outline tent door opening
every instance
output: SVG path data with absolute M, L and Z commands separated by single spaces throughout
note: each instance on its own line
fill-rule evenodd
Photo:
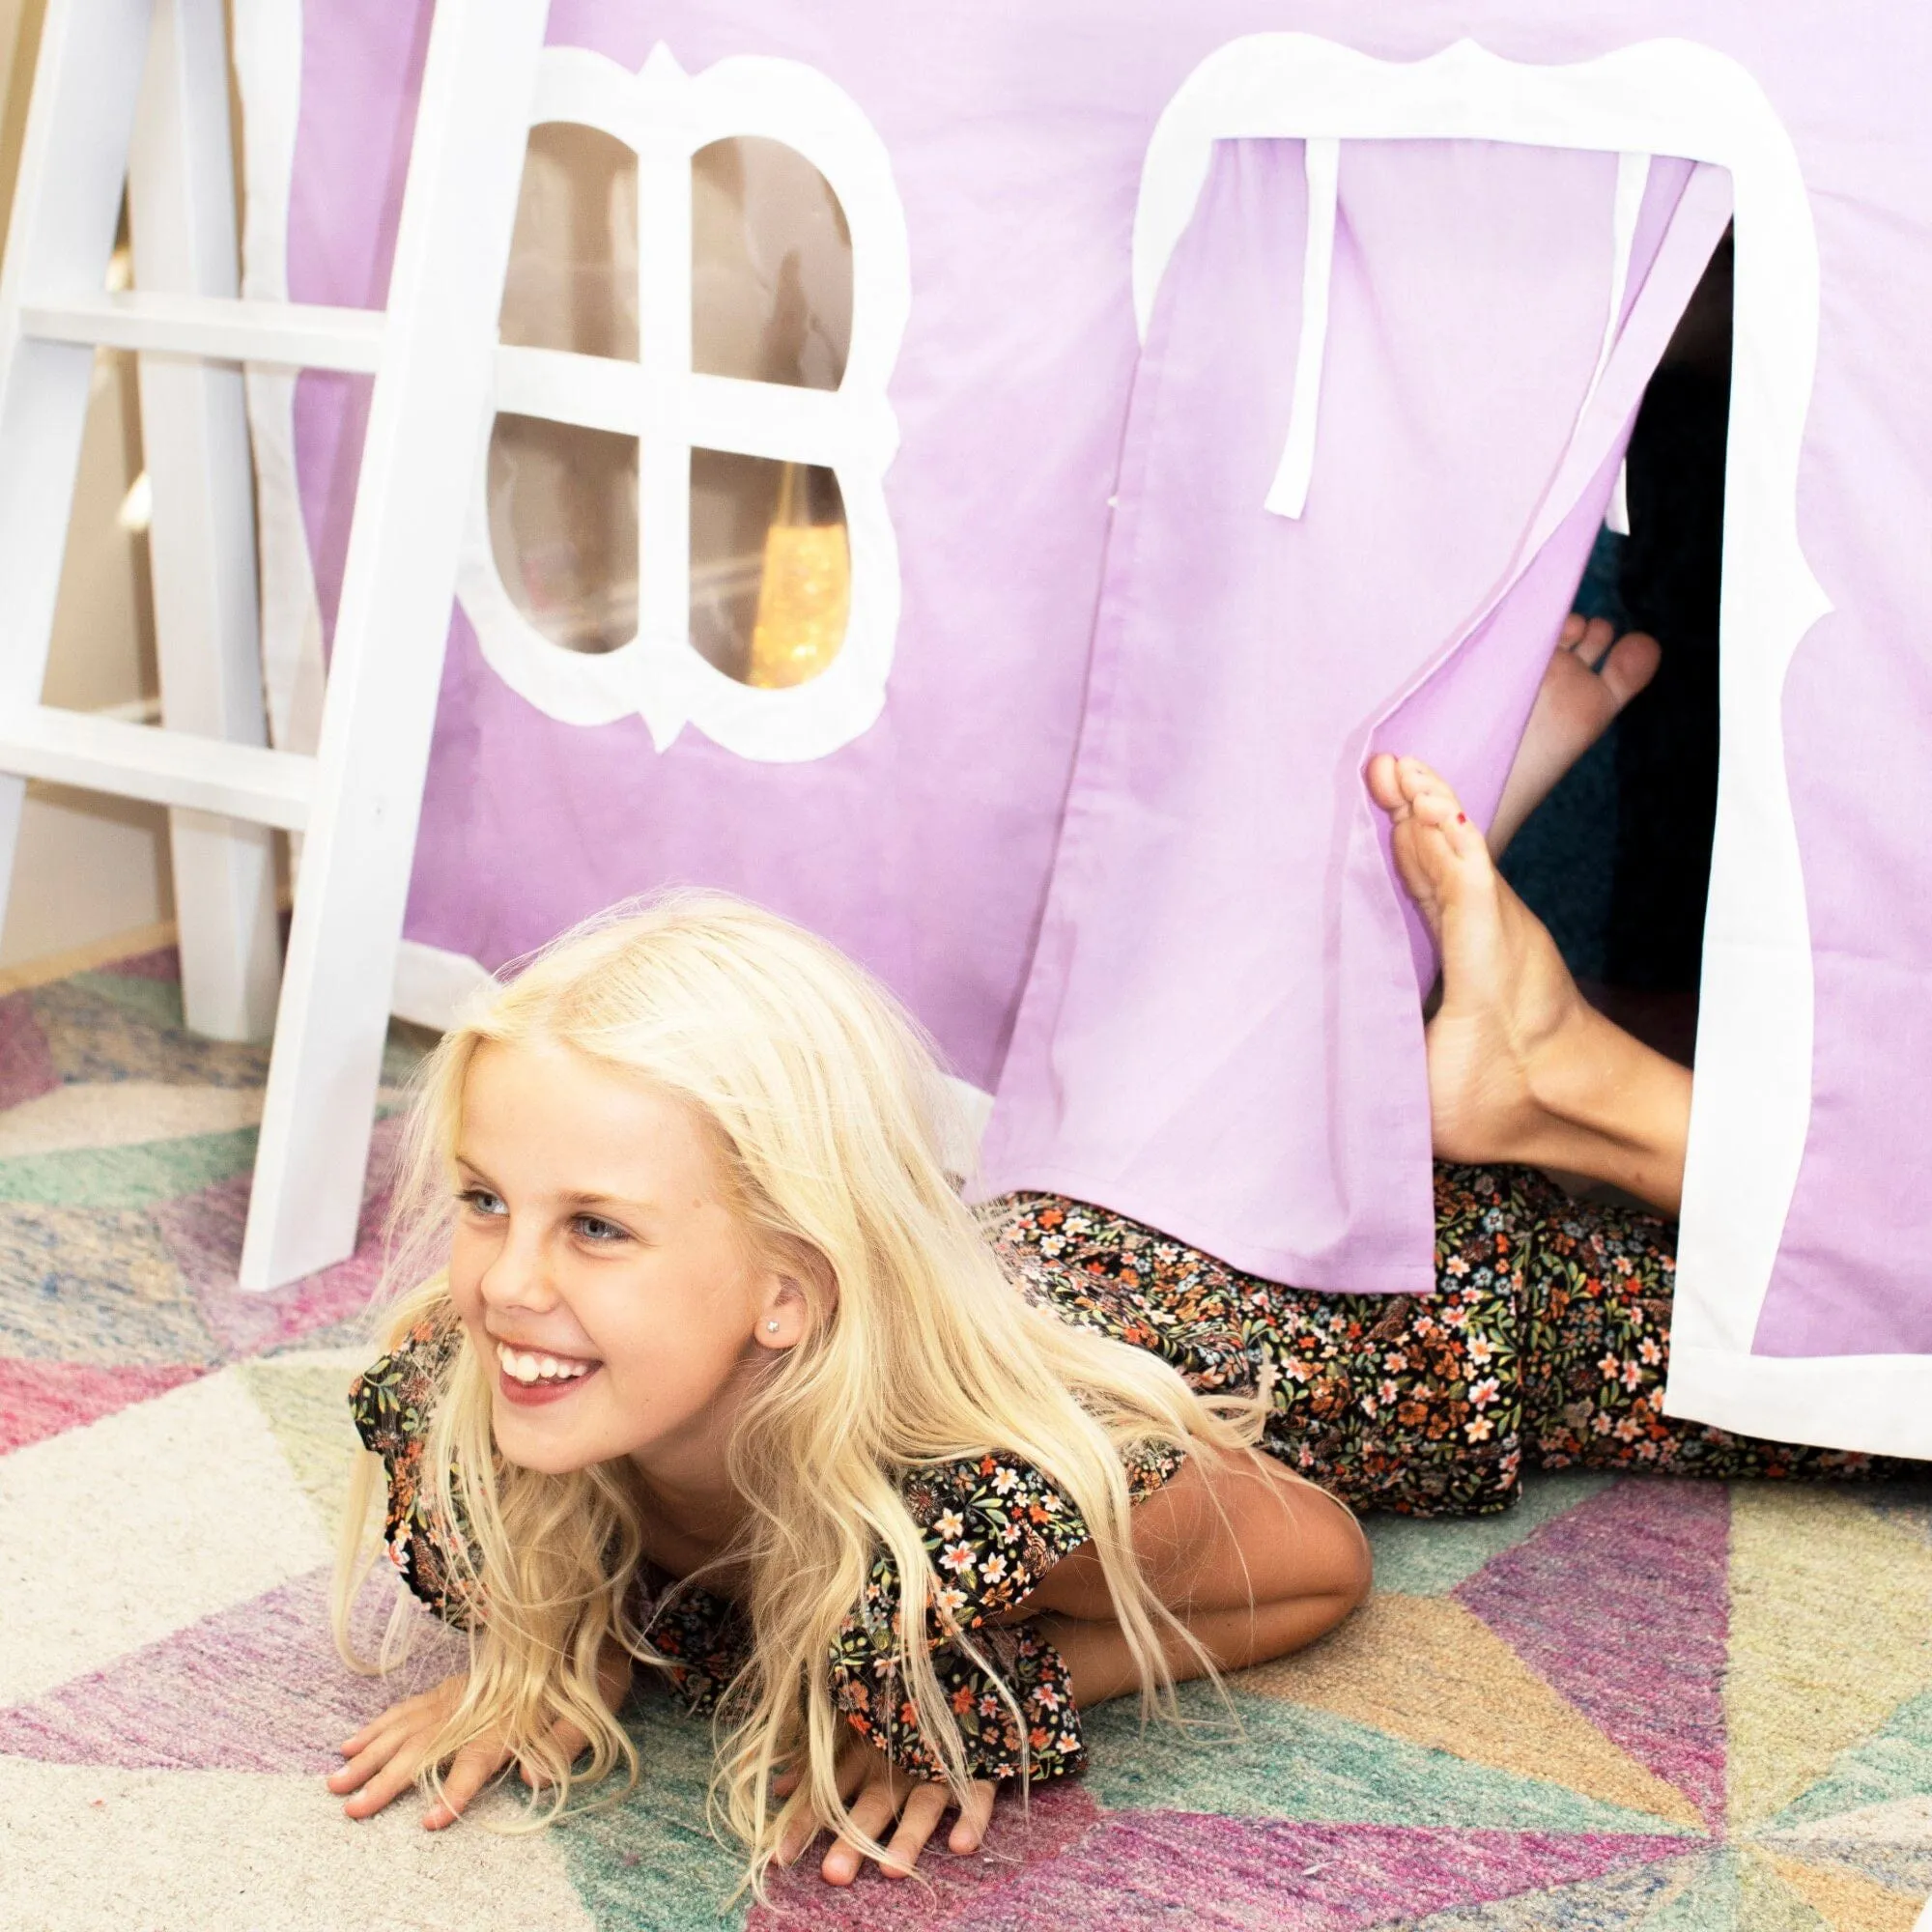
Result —
M 1725 231 L 1648 384 L 1627 454 L 1621 491 L 1624 528 L 1600 531 L 1572 604 L 1578 615 L 1658 639 L 1662 657 L 1656 675 L 1523 824 L 1502 862 L 1505 875 L 1550 930 L 1589 999 L 1628 1030 L 1684 1065 L 1692 1065 L 1717 800 L 1719 724 L 1718 658 L 1726 443 L 1729 417 L 1734 242 Z

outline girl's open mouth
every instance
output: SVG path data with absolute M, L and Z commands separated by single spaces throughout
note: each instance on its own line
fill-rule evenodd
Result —
M 505 1399 L 520 1406 L 539 1406 L 562 1399 L 573 1393 L 602 1366 L 599 1362 L 514 1349 L 499 1341 L 495 1347 L 499 1368 L 498 1386 Z

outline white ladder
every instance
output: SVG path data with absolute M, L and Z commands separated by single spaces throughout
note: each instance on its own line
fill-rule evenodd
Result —
M 191 109 L 207 99 L 209 48 L 222 59 L 221 0 L 48 0 L 0 284 L 0 911 L 29 777 L 305 835 L 241 1265 L 244 1289 L 273 1288 L 341 1260 L 354 1250 L 395 966 L 464 524 L 490 407 L 497 315 L 549 0 L 437 0 L 385 311 L 241 301 L 206 233 L 165 239 L 169 208 L 207 204 L 174 181 L 207 146 Z M 259 668 L 237 663 L 233 546 L 216 533 L 171 549 L 213 573 L 163 609 L 164 728 L 46 708 L 40 701 L 96 347 L 139 351 L 156 503 L 217 520 L 235 480 L 235 397 L 202 378 L 206 361 L 351 370 L 375 376 L 317 753 L 309 758 L 262 743 Z M 177 287 L 108 294 L 106 278 L 152 38 L 156 59 L 141 119 L 144 162 L 156 188 L 162 270 Z M 266 885 L 267 845 L 251 859 L 245 839 L 223 853 L 230 930 L 245 932 Z M 157 358 L 186 358 L 161 381 L 159 412 L 148 400 Z M 211 628 L 197 648 L 180 613 L 195 611 Z M 134 189 L 137 231 L 149 183 Z

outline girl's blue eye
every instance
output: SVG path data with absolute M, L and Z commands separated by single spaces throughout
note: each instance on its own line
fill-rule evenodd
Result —
M 507 1210 L 500 1198 L 486 1188 L 473 1187 L 462 1191 L 458 1197 L 462 1204 L 479 1213 L 493 1217 L 504 1214 Z
M 577 1229 L 584 1238 L 594 1243 L 602 1244 L 628 1239 L 627 1231 L 607 1220 L 592 1215 L 581 1215 L 576 1218 Z

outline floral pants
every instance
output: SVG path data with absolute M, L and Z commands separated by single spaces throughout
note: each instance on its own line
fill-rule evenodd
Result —
M 1758 1441 L 1662 1414 L 1675 1260 L 1673 1226 L 1642 1211 L 1575 1202 L 1534 1170 L 1438 1165 L 1435 1174 L 1437 1293 L 1430 1297 L 1313 1293 L 1248 1276 L 1108 1210 L 1037 1193 L 1009 1197 L 994 1209 L 994 1232 L 1030 1287 L 1066 1317 L 1161 1352 L 1204 1391 L 1273 1383 L 1264 1448 L 1356 1506 L 1420 1515 L 1490 1513 L 1515 1501 L 1522 1467 L 1581 1467 L 1722 1478 L 1892 1474 L 1904 1465 L 1882 1458 Z

